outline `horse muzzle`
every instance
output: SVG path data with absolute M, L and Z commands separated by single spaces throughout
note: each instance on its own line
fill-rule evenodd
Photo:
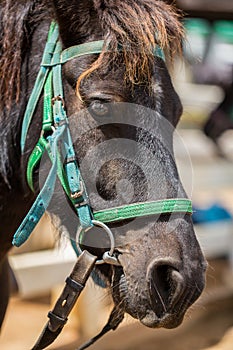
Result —
M 205 277 L 204 273 L 205 269 L 204 263 L 194 270 L 189 274 L 189 269 L 184 270 L 182 262 L 169 257 L 161 259 L 161 258 L 152 260 L 148 266 L 144 278 L 140 277 L 132 283 L 131 278 L 122 271 L 121 277 L 114 282 L 118 285 L 119 297 L 124 306 L 125 311 L 138 320 L 144 325 L 151 328 L 175 328 L 181 324 L 186 311 L 196 300 L 201 294 L 205 284 Z M 130 274 L 132 276 L 132 270 Z
M 149 302 L 151 308 L 147 310 L 146 314 L 140 319 L 141 323 L 148 327 L 155 328 L 159 327 L 170 328 L 174 328 L 181 324 L 186 311 L 200 295 L 204 287 L 204 278 L 200 278 L 194 284 L 192 279 L 183 271 L 180 263 L 170 258 L 165 259 L 160 259 L 152 261 L 148 267 L 146 279 L 148 288 Z

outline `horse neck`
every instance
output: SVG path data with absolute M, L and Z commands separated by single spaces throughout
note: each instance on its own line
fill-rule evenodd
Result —
M 21 68 L 21 77 L 20 98 L 18 102 L 12 101 L 11 108 L 9 111 L 4 110 L 1 115 L 0 132 L 0 204 L 0 215 L 2 224 L 0 230 L 0 245 L 2 248 L 0 254 L 0 258 L 11 248 L 11 241 L 14 233 L 33 203 L 35 196 L 28 188 L 25 177 L 26 173 L 26 162 L 29 155 L 39 137 L 40 131 L 40 122 L 42 115 L 41 103 L 40 102 L 36 112 L 33 117 L 33 121 L 29 131 L 28 140 L 25 151 L 25 155 L 21 157 L 20 144 L 21 127 L 27 102 L 34 84 L 40 65 L 41 58 L 47 35 L 47 31 L 49 26 L 48 22 L 41 22 L 34 32 L 27 46 L 23 48 L 25 53 L 23 57 Z
M 19 186 L 19 181 L 21 182 L 22 175 L 20 174 L 25 173 L 24 162 L 21 157 L 20 144 L 21 127 L 27 102 L 34 85 L 35 81 L 40 65 L 42 55 L 48 31 L 49 23 L 45 22 L 41 22 L 31 37 L 29 42 L 27 42 L 27 47 L 22 47 L 22 54 L 23 58 L 20 70 L 20 96 L 19 101 L 12 101 L 10 110 L 4 109 L 1 116 L 0 137 L 1 149 L 4 151 L 0 153 L 0 180 L 4 182 L 9 187 Z M 27 146 L 25 153 L 29 153 L 33 148 L 35 144 L 35 140 L 38 139 L 40 131 L 39 123 L 41 118 L 41 108 L 39 102 L 39 106 L 33 117 L 33 121 L 32 126 L 29 131 L 29 136 Z

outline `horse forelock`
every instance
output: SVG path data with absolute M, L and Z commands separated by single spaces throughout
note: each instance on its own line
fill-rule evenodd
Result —
M 93 0 L 94 6 L 98 14 L 106 40 L 110 37 L 113 48 L 117 48 L 119 44 L 126 47 L 127 51 L 133 50 L 138 52 L 142 49 L 141 54 L 148 54 L 156 44 L 160 45 L 162 49 L 167 49 L 172 56 L 176 51 L 180 49 L 183 37 L 183 28 L 180 22 L 180 16 L 173 6 L 167 4 L 163 1 L 157 0 Z
M 108 50 L 102 53 L 89 69 L 84 72 L 79 78 L 77 85 L 77 92 L 83 79 L 91 73 L 104 65 L 108 66 L 109 60 L 114 60 L 113 56 L 109 54 L 109 51 L 115 55 L 123 55 L 125 70 L 125 79 L 134 84 L 150 81 L 151 73 L 151 69 L 154 59 L 154 50 L 157 45 L 166 52 L 171 60 L 177 52 L 181 54 L 182 41 L 184 34 L 183 27 L 180 20 L 180 14 L 175 10 L 173 6 L 167 4 L 162 1 L 150 0 L 93 0 L 95 9 L 104 34 L 105 43 Z
M 164 50 L 172 57 L 181 46 L 183 35 L 183 29 L 180 23 L 178 15 L 172 6 L 168 5 L 162 1 L 154 0 L 93 0 L 91 5 L 98 17 L 97 19 L 101 25 L 104 38 L 106 45 L 115 56 L 109 55 L 106 49 L 99 57 L 79 78 L 77 85 L 78 88 L 83 78 L 104 65 L 108 67 L 110 59 L 112 61 L 118 55 L 123 55 L 125 70 L 125 78 L 133 84 L 137 83 L 150 81 L 151 70 L 151 66 L 154 59 L 153 54 L 153 49 L 158 45 Z M 20 78 L 22 59 L 27 49 L 28 52 L 29 39 L 37 23 L 43 19 L 45 15 L 45 8 L 49 7 L 45 0 L 2 0 L 0 7 L 1 20 L 0 27 L 1 31 L 0 42 L 0 108 L 10 108 L 12 100 L 18 100 L 20 93 Z

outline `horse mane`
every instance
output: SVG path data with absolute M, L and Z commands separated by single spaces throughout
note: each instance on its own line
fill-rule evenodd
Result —
M 25 54 L 29 47 L 28 43 L 38 21 L 42 19 L 43 5 L 43 0 L 2 0 L 0 7 L 0 16 L 1 20 L 0 25 L 0 102 L 0 110 L 5 107 L 9 110 L 13 98 L 17 101 L 19 100 L 20 90 L 20 81 L 21 65 Z
M 172 62 L 175 55 L 182 52 L 182 41 L 184 37 L 184 31 L 181 22 L 181 13 L 176 10 L 173 6 L 168 4 L 163 1 L 155 0 L 93 0 L 95 9 L 99 17 L 102 28 L 104 33 L 105 47 L 116 55 L 111 59 L 108 50 L 102 52 L 98 59 L 93 63 L 91 67 L 80 76 L 77 83 L 77 94 L 81 97 L 79 91 L 81 81 L 91 73 L 104 65 L 107 67 L 110 60 L 117 59 L 117 55 L 123 54 L 125 66 L 125 79 L 133 84 L 148 82 L 150 78 L 154 60 L 154 48 L 158 45 L 165 51 L 168 59 Z M 121 49 L 119 53 L 119 46 Z

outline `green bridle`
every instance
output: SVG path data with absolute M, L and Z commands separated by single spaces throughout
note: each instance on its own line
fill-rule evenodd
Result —
M 92 211 L 89 203 L 88 196 L 76 159 L 69 128 L 69 124 L 64 105 L 64 100 L 61 70 L 63 64 L 72 59 L 89 54 L 97 54 L 101 53 L 104 47 L 104 40 L 91 42 L 71 47 L 63 51 L 59 39 L 59 32 L 57 23 L 52 23 L 45 48 L 39 72 L 32 92 L 28 102 L 23 121 L 21 139 L 21 150 L 23 154 L 29 128 L 40 97 L 43 91 L 44 96 L 43 119 L 42 124 L 41 135 L 36 145 L 29 158 L 27 169 L 27 179 L 29 187 L 33 190 L 33 176 L 35 169 L 38 165 L 44 152 L 47 151 L 51 160 L 52 166 L 45 182 L 33 205 L 24 219 L 14 236 L 13 243 L 15 246 L 19 246 L 25 242 L 37 224 L 50 203 L 53 194 L 57 175 L 63 187 L 76 212 L 79 219 L 80 227 L 79 231 L 84 232 L 95 225 L 102 227 L 108 233 L 110 240 L 113 240 L 111 232 L 106 224 L 128 219 L 139 217 L 171 213 L 192 213 L 192 205 L 190 200 L 185 198 L 167 199 L 148 202 L 135 203 L 118 207 L 97 211 Z M 163 58 L 163 54 L 160 48 L 155 48 L 155 55 Z M 114 242 L 111 241 L 111 255 L 114 249 Z M 76 244 L 72 243 L 77 253 Z M 64 163 L 61 159 L 65 159 Z

